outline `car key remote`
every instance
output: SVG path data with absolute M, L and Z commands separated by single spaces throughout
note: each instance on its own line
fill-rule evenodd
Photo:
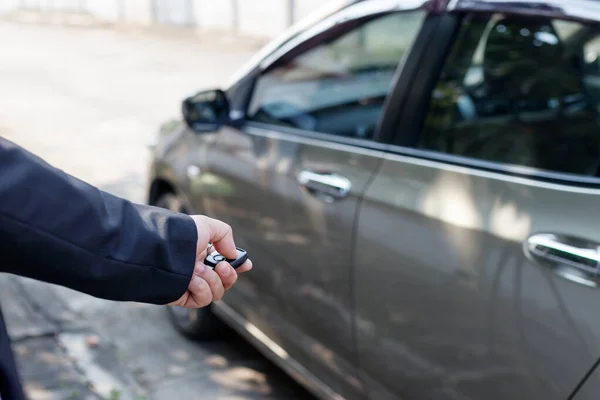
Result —
M 222 255 L 216 251 L 213 252 L 206 257 L 203 263 L 213 269 L 215 268 L 218 263 L 222 261 L 226 261 L 235 269 L 243 265 L 248 258 L 247 252 L 244 250 L 236 247 L 238 254 L 236 259 L 227 259 Z

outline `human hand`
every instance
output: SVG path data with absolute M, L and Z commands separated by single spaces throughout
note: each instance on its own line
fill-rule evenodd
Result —
M 248 272 L 252 267 L 252 262 L 248 260 L 236 270 L 225 261 L 220 262 L 214 270 L 203 264 L 206 257 L 213 249 L 229 259 L 234 259 L 238 256 L 231 228 L 223 222 L 202 215 L 194 215 L 190 217 L 195 221 L 198 233 L 198 238 L 196 254 L 196 260 L 191 280 L 186 291 L 180 299 L 168 305 L 188 308 L 199 308 L 207 306 L 213 301 L 221 300 L 225 291 L 232 287 L 236 281 L 239 273 Z

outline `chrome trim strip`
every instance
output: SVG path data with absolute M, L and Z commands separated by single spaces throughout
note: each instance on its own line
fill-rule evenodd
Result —
M 492 172 L 478 169 L 473 167 L 450 164 L 440 161 L 432 160 L 397 154 L 387 153 L 385 157 L 386 160 L 401 162 L 444 171 L 451 172 L 514 183 L 548 189 L 585 194 L 600 195 L 600 188 L 589 188 L 571 185 L 566 183 L 554 183 L 537 180 L 533 178 L 512 176 L 499 172 Z
M 297 361 L 289 356 L 289 354 L 255 326 L 221 300 L 213 303 L 213 311 L 220 317 L 226 320 L 237 331 L 242 335 L 255 344 L 258 344 L 257 349 L 287 372 L 290 376 L 309 389 L 320 398 L 326 400 L 345 400 L 341 396 L 311 373 Z
M 324 139 L 312 138 L 300 134 L 288 133 L 262 128 L 251 126 L 245 126 L 244 131 L 249 134 L 255 136 L 267 137 L 271 139 L 288 141 L 327 148 L 334 150 L 345 151 L 368 156 L 377 157 L 382 157 L 385 149 L 390 146 L 375 142 L 369 142 L 357 139 L 356 144 L 350 143 L 346 144 L 327 140 L 327 135 L 331 139 L 335 139 L 335 136 L 324 134 L 315 134 L 315 136 L 319 135 L 323 135 Z M 373 148 L 358 147 L 367 145 Z M 352 140 L 347 141 L 352 142 Z
M 391 151 L 416 151 L 415 149 L 359 140 L 354 144 L 345 144 L 326 140 L 327 134 L 323 134 L 323 139 L 305 137 L 300 134 L 287 133 L 250 126 L 246 126 L 245 132 L 252 135 L 266 137 L 278 140 L 284 140 L 358 154 L 373 157 L 382 157 L 387 160 L 406 163 L 419 166 L 491 179 L 554 190 L 585 194 L 600 195 L 600 188 L 593 188 L 577 186 L 577 182 L 554 183 L 542 181 L 532 177 L 514 176 L 507 173 L 485 171 L 475 167 L 451 164 L 441 161 L 426 159 L 426 153 L 422 157 L 392 153 Z M 536 173 L 536 169 L 521 168 L 515 167 L 513 173 L 521 174 Z M 360 146 L 368 146 L 373 148 L 358 147 Z

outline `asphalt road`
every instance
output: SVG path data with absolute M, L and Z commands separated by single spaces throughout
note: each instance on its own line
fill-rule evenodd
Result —
M 185 33 L 65 27 L 0 21 L 0 134 L 34 152 L 59 168 L 115 194 L 143 203 L 148 155 L 145 146 L 161 122 L 179 113 L 179 102 L 186 95 L 199 89 L 217 86 L 256 51 L 256 44 L 206 36 L 200 37 Z M 85 398 L 82 393 L 114 399 L 209 399 L 218 400 L 311 398 L 304 391 L 236 335 L 226 341 L 200 344 L 183 339 L 169 324 L 163 308 L 136 304 L 121 304 L 100 300 L 66 289 L 0 275 L 0 297 L 9 322 L 31 399 Z M 66 376 L 74 378 L 66 384 L 55 382 Z

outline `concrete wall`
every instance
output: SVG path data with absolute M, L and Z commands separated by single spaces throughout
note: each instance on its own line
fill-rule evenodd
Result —
M 194 16 L 197 26 L 209 29 L 216 29 L 235 30 L 237 22 L 236 19 L 236 12 L 239 8 L 237 4 L 237 0 L 194 0 Z
M 316 10 L 320 7 L 325 3 L 327 3 L 322 0 L 298 0 L 293 2 L 294 21 L 296 21 L 303 18 L 307 16 Z
M 92 14 L 95 18 L 102 22 L 115 22 L 120 19 L 124 8 L 120 7 L 122 5 L 120 0 L 86 0 L 85 5 L 85 12 Z
M 242 0 L 238 1 L 239 7 L 239 31 L 247 34 L 261 36 L 273 36 L 282 31 L 291 24 L 289 22 L 288 0 L 263 0 L 255 1 Z
M 107 0 L 110 2 L 117 3 L 121 10 L 121 18 L 136 24 L 151 24 L 153 20 L 152 4 L 152 0 L 129 0 L 125 1 L 119 0 Z M 93 0 L 96 1 L 107 1 L 105 0 Z
M 193 27 L 204 29 L 215 29 L 234 32 L 245 35 L 268 37 L 276 36 L 297 20 L 316 10 L 327 1 L 319 0 L 0 0 L 0 13 L 28 10 L 45 13 L 62 12 L 83 14 L 101 22 L 117 22 L 143 25 L 160 24 Z

